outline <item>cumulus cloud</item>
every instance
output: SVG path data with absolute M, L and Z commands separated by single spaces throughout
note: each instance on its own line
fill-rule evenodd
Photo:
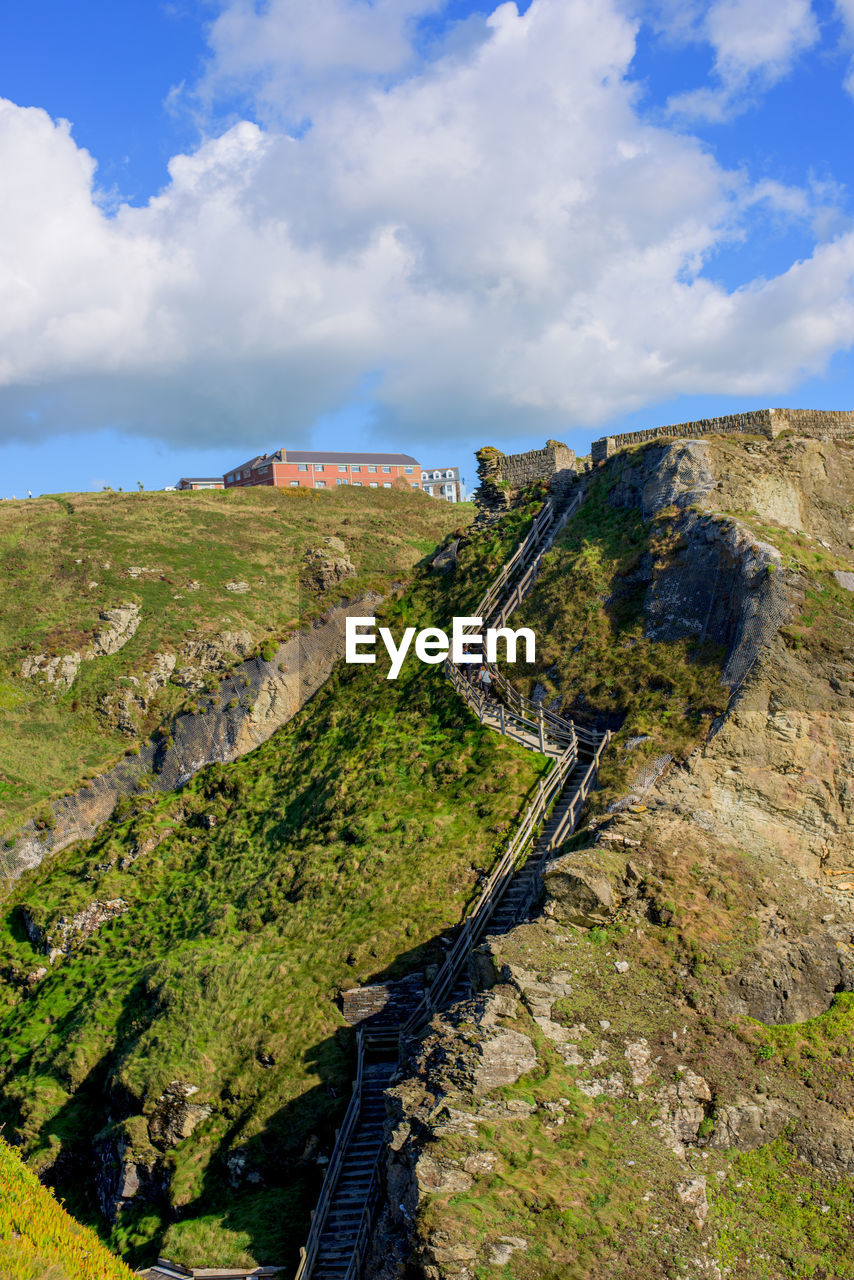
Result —
M 854 234 L 841 234 L 778 277 L 727 290 L 708 273 L 718 248 L 749 232 L 756 205 L 770 201 L 802 220 L 804 200 L 767 182 L 760 188 L 721 168 L 696 138 L 641 120 L 629 74 L 637 27 L 611 0 L 535 0 L 522 16 L 512 2 L 495 9 L 477 39 L 410 68 L 405 44 L 352 43 L 359 74 L 344 92 L 312 98 L 311 124 L 296 134 L 243 121 L 171 163 L 169 185 L 145 207 L 104 212 L 94 193 L 94 160 L 75 144 L 70 127 L 38 110 L 0 103 L 0 164 L 6 183 L 0 210 L 0 432 L 7 436 L 107 425 L 185 443 L 304 439 L 312 421 L 357 396 L 369 378 L 386 434 L 541 434 L 603 423 L 620 412 L 684 393 L 779 393 L 854 341 Z M 386 0 L 402 31 L 426 5 Z M 371 6 L 329 0 L 338 19 Z M 235 5 L 249 48 L 253 10 Z
M 765 0 L 716 0 L 702 12 L 692 10 L 691 37 L 708 41 L 714 52 L 714 74 L 717 82 L 673 97 L 669 104 L 671 113 L 720 122 L 748 104 L 755 92 L 767 89 L 788 74 L 798 56 L 818 41 L 818 26 L 809 0 L 775 0 L 772 5 Z M 686 37 L 687 33 L 684 16 L 677 19 L 676 30 Z

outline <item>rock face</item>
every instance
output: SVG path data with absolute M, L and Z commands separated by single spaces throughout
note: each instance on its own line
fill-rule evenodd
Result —
M 331 608 L 313 627 L 298 633 L 281 645 L 270 662 L 258 657 L 239 664 L 228 678 L 222 680 L 203 711 L 179 716 L 172 727 L 171 741 L 143 744 L 137 757 L 128 757 L 106 774 L 52 806 L 54 827 L 40 832 L 33 823 L 26 824 L 13 847 L 0 851 L 0 873 L 12 880 L 77 839 L 89 839 L 110 816 L 118 799 L 146 785 L 162 791 L 175 789 L 208 763 L 233 761 L 265 741 L 307 702 L 326 680 L 336 662 L 344 657 L 344 619 L 376 607 L 382 600 L 373 593 L 348 605 Z
M 303 557 L 303 579 L 311 586 L 320 591 L 325 591 L 353 576 L 356 570 L 349 556 L 345 543 L 334 535 L 323 538 L 321 546 L 307 549 Z
M 648 635 L 666 641 L 689 636 L 726 645 L 723 681 L 739 693 L 689 768 L 670 771 L 665 789 L 668 798 L 710 832 L 771 853 L 778 851 L 804 875 L 828 881 L 849 865 L 854 836 L 854 679 L 843 651 L 805 658 L 780 638 L 779 630 L 804 604 L 805 580 L 783 566 L 779 552 L 731 518 L 716 516 L 711 508 L 755 511 L 763 521 L 782 523 L 813 540 L 816 548 L 851 558 L 851 530 L 844 497 L 854 483 L 851 452 L 813 440 L 793 441 L 781 459 L 779 447 L 752 445 L 746 460 L 715 439 L 651 445 L 640 454 L 618 461 L 622 476 L 611 495 L 615 506 L 640 506 L 648 518 L 674 506 L 683 512 L 675 524 L 682 546 L 659 571 L 649 561 L 640 572 L 648 585 L 644 603 Z
M 498 1159 L 489 1151 L 479 1151 L 470 1157 L 436 1157 L 424 1144 L 432 1133 L 473 1135 L 482 1120 L 497 1125 L 512 1124 L 531 1114 L 533 1106 L 521 1100 L 493 1101 L 488 1096 L 502 1086 L 512 1084 L 537 1066 L 537 1055 L 530 1037 L 498 1023 L 515 1002 L 506 1003 L 506 991 L 496 989 L 477 997 L 474 1026 L 469 1005 L 464 1020 L 454 1011 L 448 1021 L 436 1019 L 406 1069 L 404 1082 L 388 1091 L 389 1128 L 388 1209 L 374 1236 L 375 1257 L 367 1274 L 396 1275 L 411 1245 L 411 1229 L 421 1208 L 435 1198 L 467 1191 L 477 1176 L 492 1171 Z M 441 1231 L 431 1232 L 420 1245 L 418 1257 L 424 1275 L 462 1279 L 473 1274 L 468 1267 L 477 1260 L 479 1251 Z M 509 1257 L 514 1249 L 525 1250 L 528 1242 L 518 1237 L 503 1237 L 486 1245 L 486 1252 Z
M 743 526 L 732 519 L 711 514 L 711 499 L 719 485 L 712 448 L 708 441 L 688 440 L 646 448 L 638 458 L 623 466 L 620 480 L 610 495 L 612 504 L 619 507 L 639 506 L 646 521 L 674 508 L 682 512 L 674 527 L 681 544 L 662 567 L 654 567 L 650 559 L 641 575 L 649 584 L 644 602 L 647 636 L 665 642 L 692 637 L 725 645 L 727 653 L 722 682 L 732 687 L 739 685 L 762 649 L 769 644 L 791 613 L 792 603 L 785 581 L 780 553 L 771 545 L 760 542 Z
M 769 1024 L 801 1022 L 825 1012 L 837 992 L 854 991 L 854 950 L 851 946 L 852 931 L 850 927 L 829 925 L 825 929 L 794 938 L 771 938 L 764 942 L 748 965 L 731 982 L 728 1009 L 734 1015 L 745 1015 Z
M 117 652 L 129 641 L 136 632 L 140 623 L 140 607 L 133 602 L 109 610 L 103 611 L 100 616 L 108 625 L 97 632 L 91 648 L 84 654 L 84 658 L 95 658 L 108 656 Z
M 21 673 L 24 678 L 43 676 L 46 681 L 60 689 L 70 689 L 76 676 L 82 661 L 82 656 L 79 652 L 67 655 L 49 658 L 46 653 L 26 658 L 22 664 Z
M 148 1128 L 151 1143 L 159 1148 L 174 1147 L 191 1135 L 200 1122 L 211 1114 L 213 1108 L 206 1104 L 193 1103 L 188 1100 L 199 1091 L 198 1086 L 175 1079 L 162 1093 L 149 1120 Z
M 122 898 L 103 901 L 94 900 L 72 917 L 62 916 L 47 928 L 38 925 L 27 912 L 23 913 L 25 927 L 32 943 L 50 957 L 52 963 L 60 955 L 67 955 L 86 940 L 106 923 L 125 913 L 130 908 Z
M 853 552 L 850 497 L 854 489 L 854 450 L 813 440 L 750 446 L 730 466 L 720 441 L 680 441 L 617 460 L 623 474 L 611 500 L 640 507 L 648 520 L 666 512 L 679 541 L 663 565 L 641 565 L 648 629 L 657 639 L 708 638 L 727 645 L 726 681 L 736 693 L 704 743 L 653 783 L 643 813 L 596 818 L 587 847 L 553 860 L 544 871 L 546 902 L 542 917 L 478 948 L 470 968 L 476 983 L 490 992 L 445 1013 L 390 1094 L 389 1205 L 380 1224 L 370 1280 L 470 1280 L 494 1264 L 527 1276 L 558 1234 L 538 1227 L 557 1201 L 583 1220 L 588 1187 L 570 1168 L 586 1140 L 583 1127 L 566 1153 L 566 1175 L 538 1199 L 536 1178 L 526 1182 L 523 1202 L 531 1228 L 527 1259 L 505 1248 L 509 1235 L 474 1243 L 466 1232 L 473 1206 L 486 1201 L 492 1225 L 514 1193 L 506 1152 L 525 1150 L 499 1136 L 522 1115 L 477 1093 L 473 1042 L 481 1035 L 527 1032 L 549 1074 L 549 1101 L 539 1100 L 533 1069 L 526 1080 L 525 1134 L 544 1163 L 573 1113 L 553 1097 L 561 1062 L 572 1074 L 566 1092 L 589 1099 L 613 1143 L 617 1132 L 630 1135 L 619 1162 L 644 1180 L 623 1205 L 648 1243 L 681 1220 L 681 1274 L 717 1276 L 715 1200 L 720 1190 L 737 1201 L 743 1184 L 736 1154 L 768 1146 L 808 1165 L 801 1185 L 839 1180 L 854 1173 L 854 1096 L 843 1000 L 829 1018 L 787 1038 L 772 1029 L 825 1015 L 837 995 L 854 990 L 854 695 L 849 620 L 840 616 L 840 637 L 802 647 L 790 640 L 807 585 L 776 550 L 739 522 L 712 510 L 751 512 L 802 536 L 805 556 L 819 562 L 829 592 L 850 591 L 854 573 L 833 566 Z M 632 1272 L 599 1258 L 596 1274 L 667 1274 L 650 1262 Z M 662 1217 L 646 1217 L 664 1182 Z M 741 1258 L 732 1275 L 750 1276 L 751 1266 Z M 495 1180 L 478 1184 L 480 1163 Z

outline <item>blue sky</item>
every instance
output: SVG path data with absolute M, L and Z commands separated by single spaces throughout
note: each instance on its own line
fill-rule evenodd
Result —
M 428 463 L 455 462 L 473 480 L 472 450 L 487 441 L 513 452 L 557 435 L 581 452 L 603 432 L 772 404 L 854 407 L 854 237 L 850 140 L 854 133 L 854 0 L 543 0 L 495 6 L 464 0 L 268 0 L 127 0 L 120 6 L 33 0 L 0 18 L 0 439 L 0 495 L 170 483 L 181 473 L 216 474 L 258 451 L 281 445 L 402 449 Z

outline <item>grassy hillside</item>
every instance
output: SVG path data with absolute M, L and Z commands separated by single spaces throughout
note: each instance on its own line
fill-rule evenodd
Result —
M 132 1272 L 118 1259 L 109 1254 L 92 1231 L 75 1222 L 51 1194 L 21 1162 L 17 1154 L 0 1135 L 0 1275 L 6 1280 L 131 1280 Z
M 181 653 L 181 646 L 219 632 L 248 632 L 253 643 L 284 636 L 340 600 L 408 578 L 415 564 L 470 512 L 407 490 L 372 491 L 344 487 L 334 492 L 258 488 L 217 492 L 66 495 L 0 506 L 0 832 L 10 832 L 47 801 L 116 762 L 139 734 L 147 734 L 185 701 L 188 693 L 173 680 L 149 696 L 120 733 L 107 703 L 118 690 L 143 690 L 158 653 Z M 33 655 L 60 656 L 85 650 L 100 626 L 99 612 L 127 603 L 139 605 L 142 619 L 134 637 L 116 654 L 83 662 L 70 690 L 58 689 L 41 678 L 22 679 L 22 662 Z M 325 592 L 315 590 L 302 572 L 304 551 L 319 546 L 328 534 L 342 540 L 356 573 Z M 228 583 L 246 584 L 246 590 L 228 590 Z
M 177 795 L 143 795 L 125 804 L 92 843 L 67 849 L 21 882 L 5 911 L 0 938 L 0 1032 L 6 1053 L 0 1071 L 0 1118 L 81 1215 L 97 1221 L 92 1171 L 110 1167 L 122 1149 L 144 1185 L 136 1200 L 122 1210 L 111 1241 L 131 1258 L 149 1258 L 157 1249 L 189 1263 L 293 1262 L 323 1170 L 315 1157 L 328 1146 L 348 1093 L 353 1039 L 333 1001 L 339 989 L 440 958 L 443 932 L 455 924 L 540 776 L 546 762 L 477 725 L 438 670 L 410 660 L 396 683 L 384 680 L 385 666 L 342 668 L 297 718 L 249 757 L 202 771 Z M 473 539 L 456 574 L 425 573 L 386 610 L 393 628 L 439 622 L 479 589 L 515 542 L 528 514 L 520 511 L 498 532 Z M 119 899 L 128 907 L 49 968 L 24 931 L 24 908 L 50 943 L 62 936 L 63 923 L 90 904 Z M 164 1133 L 164 1093 L 174 1080 L 193 1087 L 192 1105 L 210 1109 L 191 1134 L 173 1143 Z

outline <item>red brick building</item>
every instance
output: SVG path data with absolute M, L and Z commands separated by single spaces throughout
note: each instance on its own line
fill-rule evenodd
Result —
M 333 489 L 346 484 L 356 487 L 389 488 L 399 481 L 414 489 L 421 489 L 421 467 L 415 458 L 405 454 L 353 452 L 349 453 L 288 450 L 282 449 L 272 454 L 259 455 L 225 474 L 225 488 L 264 485 L 278 487 L 309 487 L 317 489 Z

